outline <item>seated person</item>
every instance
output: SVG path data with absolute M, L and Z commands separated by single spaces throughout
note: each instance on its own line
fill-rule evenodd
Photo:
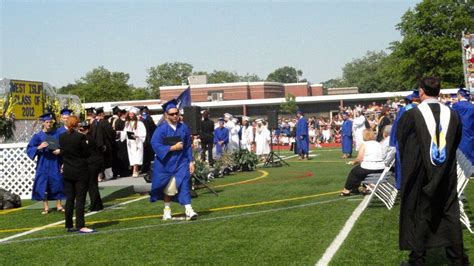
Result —
M 352 192 L 356 192 L 361 183 L 369 174 L 378 173 L 382 173 L 385 167 L 381 144 L 376 141 L 374 131 L 366 129 L 363 132 L 363 138 L 364 142 L 359 149 L 357 159 L 348 163 L 353 165 L 357 164 L 351 171 L 348 176 L 343 190 L 340 194 L 340 196 L 349 196 Z

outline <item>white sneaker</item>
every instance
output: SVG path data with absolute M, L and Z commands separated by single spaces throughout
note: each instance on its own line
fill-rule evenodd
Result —
M 196 220 L 198 216 L 198 214 L 192 209 L 187 210 L 185 212 L 186 216 L 186 220 Z
M 163 215 L 162 220 L 172 220 L 172 215 L 170 207 L 165 207 L 163 211 Z

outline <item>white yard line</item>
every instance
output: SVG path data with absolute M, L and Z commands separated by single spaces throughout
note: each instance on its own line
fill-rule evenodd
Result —
M 347 200 L 344 198 L 338 198 L 329 200 L 322 201 L 318 201 L 296 205 L 257 211 L 240 213 L 241 214 L 228 215 L 216 217 L 208 218 L 200 218 L 194 221 L 182 221 L 178 220 L 175 222 L 166 222 L 157 224 L 153 224 L 141 226 L 114 229 L 106 230 L 102 230 L 96 233 L 92 234 L 66 234 L 62 235 L 41 237 L 7 241 L 2 243 L 0 241 L 0 245 L 4 244 L 19 243 L 32 242 L 73 237 L 82 237 L 95 235 L 99 235 L 115 233 L 127 231 L 133 231 L 151 228 L 167 226 L 176 225 L 190 225 L 198 223 L 202 223 L 229 219 L 269 213 L 301 208 L 340 201 Z
M 34 228 L 34 229 L 20 233 L 0 239 L 0 244 L 4 242 L 7 242 L 13 239 L 14 239 L 34 233 L 57 225 L 63 224 L 66 221 L 63 220 L 56 222 L 46 225 Z M 149 196 L 145 196 L 138 198 L 134 199 L 124 202 L 116 204 L 106 208 L 104 208 L 104 210 L 87 213 L 85 216 L 90 216 L 103 211 L 106 210 L 111 209 L 128 204 L 147 198 L 149 198 Z
M 329 264 L 333 257 L 339 249 L 349 234 L 357 220 L 368 205 L 370 198 L 369 196 L 365 196 L 363 200 L 353 212 L 347 221 L 342 229 L 327 249 L 319 261 L 314 265 L 319 266 L 324 266 Z

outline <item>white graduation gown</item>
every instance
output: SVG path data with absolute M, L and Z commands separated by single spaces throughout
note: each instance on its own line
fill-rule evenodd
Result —
M 146 129 L 142 121 L 127 121 L 124 130 L 121 134 L 121 138 L 127 138 L 127 146 L 128 154 L 130 165 L 142 165 L 143 161 L 143 144 L 145 140 L 146 136 Z M 135 136 L 135 140 L 129 139 L 127 137 L 127 131 L 133 132 Z M 134 123 L 138 123 L 136 129 L 134 129 Z
M 256 154 L 259 155 L 265 155 L 270 153 L 270 131 L 264 126 L 263 126 L 259 128 L 257 127 L 255 138 L 256 146 Z

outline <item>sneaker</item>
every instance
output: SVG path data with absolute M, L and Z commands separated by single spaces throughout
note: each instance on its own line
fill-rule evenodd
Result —
M 163 215 L 162 220 L 172 220 L 172 216 L 171 209 L 169 207 L 165 207 L 163 211 Z
M 186 220 L 196 220 L 198 216 L 198 214 L 192 209 L 188 210 L 186 210 Z

